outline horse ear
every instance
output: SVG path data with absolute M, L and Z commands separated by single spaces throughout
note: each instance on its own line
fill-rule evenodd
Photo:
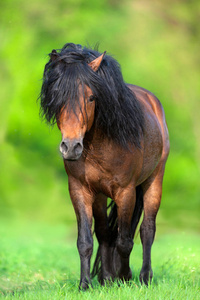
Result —
M 99 68 L 103 60 L 106 53 L 106 50 L 104 53 L 92 61 L 88 64 L 92 69 L 95 73 Z
M 50 54 L 49 53 L 51 60 L 51 61 L 55 61 L 58 57 L 58 54 L 56 50 L 54 48 Z

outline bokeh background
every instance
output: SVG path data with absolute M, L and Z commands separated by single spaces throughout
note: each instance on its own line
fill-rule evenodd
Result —
M 39 104 L 37 100 L 40 91 L 44 66 L 52 49 L 60 49 L 65 43 L 70 42 L 93 46 L 98 42 L 100 51 L 106 51 L 114 56 L 120 63 L 125 81 L 141 86 L 153 92 L 161 101 L 165 110 L 170 135 L 171 149 L 164 180 L 162 204 L 158 216 L 158 234 L 171 231 L 200 232 L 200 66 L 200 58 L 199 54 L 200 44 L 200 2 L 196 0 L 191 1 L 171 0 L 143 0 L 139 1 L 127 0 L 97 0 L 93 1 L 75 0 L 37 0 L 33 1 L 17 0 L 3 0 L 0 4 L 0 148 L 0 219 L 3 226 L 10 222 L 29 224 L 31 222 L 51 224 L 62 223 L 76 228 L 75 216 L 68 193 L 67 178 L 58 149 L 61 137 L 57 127 L 52 128 L 39 118 Z

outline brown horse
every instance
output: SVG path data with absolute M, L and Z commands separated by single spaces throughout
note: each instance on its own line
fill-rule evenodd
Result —
M 151 248 L 155 234 L 155 220 L 160 204 L 162 192 L 162 185 L 165 166 L 169 151 L 169 145 L 168 132 L 163 109 L 158 99 L 150 92 L 140 87 L 124 83 L 118 63 L 110 55 L 101 54 L 95 50 L 83 48 L 79 45 L 67 44 L 58 53 L 54 49 L 50 55 L 50 59 L 45 68 L 42 89 L 40 97 L 42 113 L 50 123 L 57 123 L 62 135 L 62 140 L 60 147 L 68 177 L 70 195 L 76 214 L 78 226 L 78 239 L 77 244 L 81 262 L 81 271 L 80 288 L 85 289 L 91 284 L 90 261 L 93 250 L 92 223 L 94 217 L 95 223 L 94 228 L 99 247 L 92 275 L 98 274 L 99 281 L 104 284 L 105 280 L 113 280 L 117 278 L 128 281 L 132 275 L 129 265 L 129 259 L 133 244 L 133 237 L 142 212 L 145 211 L 140 229 L 140 234 L 143 247 L 143 263 L 139 280 L 147 285 L 153 275 L 151 265 Z M 112 199 L 110 214 L 107 214 L 107 197 Z

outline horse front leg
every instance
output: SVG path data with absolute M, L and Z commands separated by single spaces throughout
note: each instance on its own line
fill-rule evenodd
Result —
M 91 228 L 92 226 L 92 205 L 94 198 L 93 194 L 92 194 L 83 186 L 82 186 L 80 182 L 69 176 L 69 190 L 71 198 L 75 211 L 77 219 L 78 229 L 78 234 L 77 245 L 80 257 L 81 265 L 81 276 L 80 281 L 79 288 L 84 290 L 88 288 L 92 284 L 90 276 L 90 262 L 93 250 L 93 240 Z
M 153 274 L 151 263 L 151 248 L 154 240 L 156 228 L 156 217 L 158 210 L 160 206 L 162 191 L 162 187 L 163 175 L 164 171 L 163 169 L 158 167 L 147 181 L 142 185 L 143 191 L 144 215 L 142 223 L 140 229 L 140 235 L 142 243 L 143 249 L 143 263 L 142 268 L 140 274 L 140 282 L 146 285 L 152 280 Z
M 135 205 L 136 197 L 136 193 L 135 188 L 131 187 L 124 190 L 118 194 L 115 200 L 117 206 L 118 220 L 118 235 L 116 243 L 116 247 L 114 255 L 114 261 L 116 272 L 119 278 L 123 280 L 128 280 L 132 278 L 132 273 L 129 264 L 130 254 L 133 247 L 133 240 L 131 230 L 131 225 L 132 217 Z

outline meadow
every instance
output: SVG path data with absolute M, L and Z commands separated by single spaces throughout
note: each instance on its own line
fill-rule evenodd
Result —
M 32 2 L 21 0 L 7 0 L 0 3 L 0 82 L 1 86 L 0 91 L 0 299 L 95 299 L 174 299 L 199 299 L 200 273 L 200 246 L 200 141 L 199 137 L 200 127 L 199 117 L 200 105 L 200 62 L 199 58 L 200 36 L 199 16 L 200 4 L 198 0 L 187 1 L 129 0 L 120 1 L 116 0 L 57 0 L 36 0 Z M 77 230 L 75 216 L 70 199 L 67 184 L 67 177 L 58 148 L 61 138 L 58 128 L 49 126 L 39 116 L 39 104 L 37 100 L 41 87 L 43 70 L 52 49 L 59 49 L 67 42 L 93 46 L 99 43 L 99 52 L 107 51 L 120 63 L 125 82 L 141 86 L 153 92 L 160 100 L 164 108 L 169 130 L 171 149 L 164 178 L 162 203 L 158 214 L 156 239 L 153 246 L 152 261 L 154 276 L 152 284 L 149 288 L 141 286 L 138 279 L 142 261 L 142 248 L 137 236 L 131 258 L 133 277 L 129 284 L 115 283 L 110 286 L 100 287 L 96 279 L 93 280 L 94 288 L 84 293 L 78 291 L 79 277 L 79 259 L 76 243 Z
M 26 223 L 16 224 L 11 222 L 5 227 L 2 226 L 0 232 L 1 237 L 0 254 L 1 259 L 0 276 L 0 298 L 5 299 L 113 299 L 188 299 L 195 300 L 200 299 L 200 272 L 199 265 L 200 255 L 199 251 L 200 243 L 199 236 L 194 234 L 187 234 L 183 232 L 167 234 L 157 237 L 153 247 L 152 259 L 154 275 L 153 282 L 149 287 L 141 286 L 139 279 L 139 274 L 142 261 L 142 248 L 138 238 L 136 238 L 134 247 L 131 256 L 131 267 L 133 274 L 133 278 L 129 283 L 115 282 L 112 285 L 100 286 L 96 278 L 93 279 L 93 288 L 81 293 L 78 288 L 79 280 L 79 258 L 75 240 L 76 232 L 76 228 L 70 229 L 62 224 L 51 225 L 42 223 L 38 224 L 32 223 Z M 95 241 L 95 252 L 97 244 Z

